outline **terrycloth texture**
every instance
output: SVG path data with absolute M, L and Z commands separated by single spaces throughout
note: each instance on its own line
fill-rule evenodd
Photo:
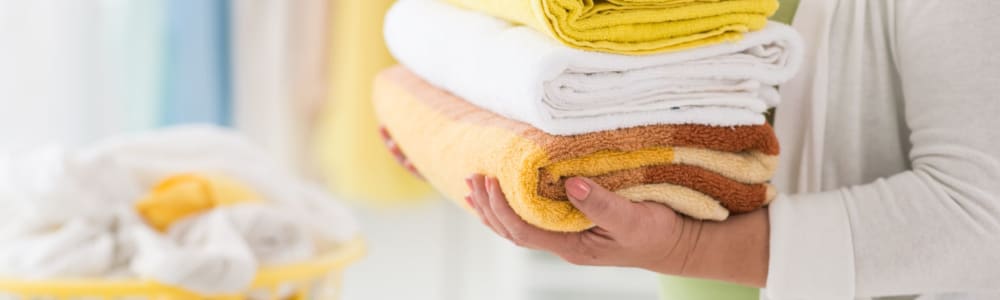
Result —
M 634 168 L 653 168 L 660 164 L 686 164 L 696 166 L 722 175 L 736 181 L 747 183 L 758 183 L 768 181 L 772 176 L 777 163 L 777 157 L 759 152 L 736 153 L 722 152 L 696 148 L 680 147 L 656 147 L 627 151 L 601 151 L 582 157 L 568 158 L 550 165 L 538 171 L 545 176 L 542 180 L 553 181 L 566 176 L 594 176 Z M 754 137 L 768 135 L 769 128 L 755 133 Z M 606 136 L 602 138 L 614 139 L 614 136 Z M 605 143 L 599 141 L 589 140 L 595 143 Z
M 319 121 L 315 136 L 317 151 L 323 174 L 334 192 L 350 200 L 383 206 L 407 204 L 430 198 L 431 190 L 429 186 L 402 168 L 387 151 L 378 133 L 378 126 L 371 103 L 371 80 L 379 70 L 394 64 L 380 36 L 383 17 L 392 0 L 364 0 L 360 1 L 333 1 L 331 56 L 329 63 L 331 81 L 328 85 L 330 96 Z
M 165 231 L 174 223 L 186 217 L 206 211 L 220 206 L 259 201 L 261 197 L 255 191 L 241 183 L 222 176 L 206 176 L 195 174 L 181 174 L 166 178 L 158 184 L 141 200 L 135 204 L 135 208 L 148 224 L 159 231 Z
M 692 300 L 698 300 L 702 299 L 711 300 L 719 299 L 740 300 L 756 300 L 761 297 L 758 289 L 751 288 L 732 284 L 715 281 L 694 279 L 663 275 L 661 281 L 663 283 L 660 290 L 660 299 L 665 300 L 679 299 Z M 770 19 L 785 24 L 790 24 L 794 16 L 798 6 L 799 0 L 780 0 L 780 8 Z
M 590 176 L 595 182 L 612 191 L 648 184 L 665 183 L 687 187 L 705 194 L 714 199 L 718 199 L 725 208 L 735 213 L 748 212 L 758 208 L 769 202 L 776 194 L 774 188 L 767 184 L 747 184 L 741 183 L 714 172 L 690 165 L 678 164 L 667 164 L 627 169 L 603 173 L 575 174 L 563 176 L 553 176 L 544 169 L 540 170 L 539 194 L 544 197 L 559 200 L 569 201 L 565 193 L 565 180 L 574 176 Z M 697 218 L 704 218 L 698 215 L 691 215 Z
M 768 17 L 778 9 L 778 2 L 774 0 L 716 0 L 710 1 L 688 0 L 616 0 L 604 1 L 582 0 L 446 0 L 454 4 L 477 10 L 518 23 L 527 25 L 550 36 L 571 47 L 589 50 L 628 54 L 644 54 L 683 50 L 707 45 L 739 40 L 743 33 L 760 29 L 765 26 Z
M 479 106 L 512 119 L 528 123 L 550 134 L 567 135 L 653 124 L 711 124 L 725 126 L 764 124 L 764 111 L 778 103 L 780 98 L 774 86 L 792 78 L 801 63 L 802 44 L 796 32 L 785 25 L 773 23 L 763 30 L 749 34 L 740 41 L 674 53 L 637 57 L 589 52 L 567 48 L 528 28 L 431 0 L 398 1 L 386 17 L 385 37 L 390 50 L 398 60 L 427 81 Z
M 376 78 L 375 103 L 378 114 L 408 157 L 433 185 L 452 199 L 461 199 L 468 191 L 462 179 L 473 173 L 481 173 L 499 178 L 513 209 L 529 223 L 553 231 L 580 231 L 590 227 L 591 223 L 567 201 L 561 201 L 540 195 L 540 184 L 546 180 L 556 181 L 561 177 L 577 175 L 602 175 L 586 173 L 593 169 L 611 172 L 680 162 L 710 170 L 714 168 L 738 170 L 773 169 L 773 161 L 779 150 L 773 131 L 769 126 L 716 127 L 693 125 L 660 125 L 591 133 L 577 136 L 552 136 L 526 124 L 507 119 L 476 107 L 430 85 L 401 66 L 386 71 Z M 686 151 L 673 151 L 674 147 L 708 149 L 715 153 L 760 153 L 771 157 L 767 159 L 748 159 L 732 165 L 717 165 L 711 156 L 685 157 Z M 541 177 L 541 170 L 548 170 L 552 176 Z
M 727 219 L 731 212 L 710 196 L 692 189 L 670 184 L 662 183 L 660 184 L 640 185 L 614 191 L 619 195 L 629 199 L 642 199 L 642 201 L 652 201 L 662 203 L 667 205 L 679 213 L 690 216 L 697 216 L 698 219 L 719 221 Z

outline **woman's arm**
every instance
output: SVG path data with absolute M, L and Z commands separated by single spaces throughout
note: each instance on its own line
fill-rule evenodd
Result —
M 599 226 L 583 234 L 561 234 L 545 232 L 525 224 L 511 212 L 495 182 L 476 176 L 470 183 L 470 201 L 476 205 L 488 226 L 520 245 L 552 251 L 572 262 L 593 265 L 637 266 L 663 273 L 718 279 L 760 286 L 765 273 L 770 294 L 777 299 L 851 298 L 856 297 L 970 291 L 997 291 L 1000 280 L 1000 41 L 1000 2 L 988 0 L 952 1 L 897 1 L 887 4 L 894 7 L 894 61 L 902 79 L 905 98 L 905 116 L 911 135 L 911 170 L 864 185 L 815 194 L 784 196 L 770 207 L 770 247 L 768 243 L 767 212 L 761 211 L 718 223 L 704 223 L 681 218 L 661 205 L 629 202 L 586 181 L 592 193 L 582 200 L 570 199 Z M 566 185 L 570 196 L 576 187 Z
M 884 21 L 891 22 L 893 59 L 902 82 L 906 122 L 909 132 L 911 170 L 867 184 L 818 194 L 799 195 L 778 199 L 771 207 L 771 260 L 768 287 L 773 298 L 779 299 L 824 296 L 858 297 L 967 291 L 1000 291 L 1000 187 L 1000 31 L 996 26 L 1000 21 L 1000 2 L 988 0 L 948 1 L 896 0 L 885 4 L 894 10 Z

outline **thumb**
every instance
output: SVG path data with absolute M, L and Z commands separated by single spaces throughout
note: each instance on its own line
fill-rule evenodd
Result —
M 567 195 L 573 205 L 578 209 L 589 219 L 597 225 L 610 231 L 631 230 L 636 217 L 637 204 L 606 189 L 587 178 L 576 177 L 566 181 L 565 186 Z

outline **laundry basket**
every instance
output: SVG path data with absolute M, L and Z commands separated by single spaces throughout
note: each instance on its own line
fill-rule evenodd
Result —
M 0 299 L 49 300 L 133 299 L 138 300 L 152 299 L 161 300 L 191 300 L 198 299 L 221 300 L 275 300 L 338 299 L 342 288 L 342 276 L 345 268 L 362 257 L 365 252 L 365 242 L 361 239 L 356 239 L 333 251 L 300 263 L 264 268 L 260 270 L 253 281 L 251 289 L 242 294 L 209 296 L 199 295 L 176 288 L 149 281 L 65 280 L 61 281 L 35 280 L 0 279 Z

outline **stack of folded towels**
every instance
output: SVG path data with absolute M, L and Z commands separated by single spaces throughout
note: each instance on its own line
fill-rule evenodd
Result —
M 631 200 L 663 202 L 681 213 L 698 219 L 723 220 L 733 213 L 749 212 L 768 204 L 776 194 L 768 183 L 776 167 L 779 144 L 764 115 L 780 101 L 776 86 L 792 78 L 802 61 L 802 42 L 795 30 L 766 20 L 778 8 L 777 0 L 605 0 L 401 0 L 387 13 L 384 31 L 389 49 L 402 65 L 383 71 L 376 79 L 374 102 L 380 119 L 411 161 L 431 183 L 452 199 L 462 199 L 468 192 L 463 179 L 474 172 L 497 177 L 512 207 L 525 221 L 548 230 L 569 232 L 586 230 L 593 225 L 567 201 L 562 182 L 574 176 L 585 176 Z

